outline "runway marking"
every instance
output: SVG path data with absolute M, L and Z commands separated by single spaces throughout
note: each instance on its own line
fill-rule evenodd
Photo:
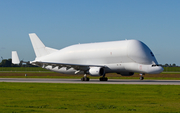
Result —
M 141 84 L 158 85 L 180 85 L 180 80 L 136 80 L 132 79 L 134 80 L 120 79 L 110 79 L 107 81 L 99 81 L 99 79 L 90 79 L 90 81 L 82 81 L 79 79 L 54 79 L 38 78 L 0 78 L 0 82 L 16 82 L 33 83 L 72 83 L 77 84 L 75 83 L 82 84 Z

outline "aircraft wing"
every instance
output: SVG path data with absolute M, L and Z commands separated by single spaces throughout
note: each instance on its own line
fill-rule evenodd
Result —
M 59 69 L 63 67 L 66 67 L 67 70 L 71 68 L 74 68 L 76 70 L 85 71 L 89 69 L 91 67 L 107 67 L 104 65 L 94 65 L 80 64 L 75 64 L 63 63 L 49 62 L 34 61 L 32 62 L 31 63 L 31 64 L 39 66 L 45 68 L 47 66 L 52 66 L 52 68 L 58 67 Z

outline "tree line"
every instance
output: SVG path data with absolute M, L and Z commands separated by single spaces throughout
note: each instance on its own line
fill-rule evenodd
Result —
M 0 67 L 38 67 L 33 65 L 32 66 L 29 62 L 27 63 L 23 63 L 23 61 L 20 61 L 20 64 L 14 64 L 12 63 L 12 59 L 3 59 L 0 64 Z

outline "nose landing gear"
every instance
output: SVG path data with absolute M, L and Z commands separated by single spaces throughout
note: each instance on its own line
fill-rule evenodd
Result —
M 141 73 L 140 76 L 140 80 L 143 80 L 144 79 L 143 75 L 146 75 Z

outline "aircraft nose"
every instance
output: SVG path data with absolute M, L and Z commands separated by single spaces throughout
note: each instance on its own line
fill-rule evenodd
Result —
M 162 72 L 164 69 L 160 66 L 156 66 L 154 72 L 154 73 L 158 73 L 157 74 Z
M 160 66 L 158 66 L 159 70 L 158 68 L 159 72 L 159 73 L 163 72 L 164 69 Z
M 160 66 L 153 66 L 155 67 L 151 67 L 150 72 L 152 74 L 157 74 L 161 73 L 164 69 Z

